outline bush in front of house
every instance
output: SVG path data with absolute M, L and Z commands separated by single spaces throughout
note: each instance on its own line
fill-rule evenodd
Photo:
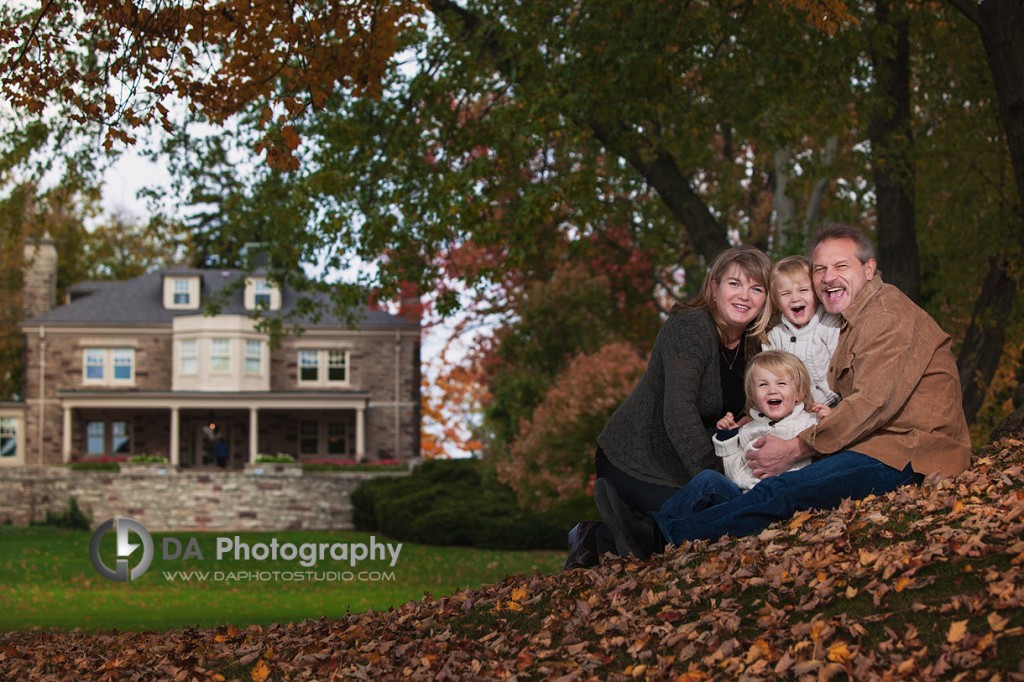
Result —
M 69 504 L 67 509 L 57 512 L 47 510 L 44 521 L 33 522 L 29 525 L 56 527 L 67 529 L 88 531 L 91 527 L 91 520 L 87 514 L 81 510 L 75 497 L 71 496 L 69 499 Z
M 371 480 L 352 493 L 354 523 L 358 529 L 379 531 L 395 539 L 434 545 L 462 545 L 498 549 L 565 548 L 567 528 L 556 514 L 520 509 L 511 488 L 500 484 L 484 462 L 470 459 L 453 460 L 427 460 L 406 477 Z

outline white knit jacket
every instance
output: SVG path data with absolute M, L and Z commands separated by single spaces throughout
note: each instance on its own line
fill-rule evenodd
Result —
M 751 421 L 739 428 L 738 433 L 724 441 L 715 436 L 713 442 L 716 454 L 723 459 L 725 475 L 741 489 L 748 490 L 761 480 L 754 476 L 746 461 L 746 452 L 752 449 L 751 444 L 764 434 L 771 434 L 783 439 L 792 438 L 805 429 L 817 423 L 817 416 L 813 413 L 806 411 L 802 403 L 798 403 L 790 415 L 776 422 L 772 422 L 755 407 L 750 410 Z M 810 463 L 810 459 L 798 461 L 791 470 L 799 469 Z
M 806 366 L 811 378 L 812 395 L 815 401 L 827 405 L 832 405 L 839 400 L 839 396 L 828 386 L 828 371 L 832 356 L 836 350 L 842 321 L 838 316 L 828 313 L 819 305 L 810 321 L 801 328 L 795 328 L 784 318 L 768 332 L 768 342 L 764 344 L 763 349 L 771 348 L 790 352 L 797 356 Z

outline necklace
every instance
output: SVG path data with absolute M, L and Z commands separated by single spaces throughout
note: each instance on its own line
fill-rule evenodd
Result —
M 738 343 L 733 353 L 731 361 L 726 354 L 724 349 L 720 348 L 720 352 L 727 365 L 728 370 L 731 372 L 735 364 L 738 359 L 742 344 Z

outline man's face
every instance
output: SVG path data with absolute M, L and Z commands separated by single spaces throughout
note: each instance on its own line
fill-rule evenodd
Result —
M 876 262 L 873 258 L 862 264 L 857 255 L 857 245 L 851 239 L 842 238 L 825 240 L 819 243 L 812 253 L 811 266 L 813 283 L 818 296 L 828 313 L 838 314 L 850 306 L 857 295 L 867 282 L 873 279 L 876 269 Z

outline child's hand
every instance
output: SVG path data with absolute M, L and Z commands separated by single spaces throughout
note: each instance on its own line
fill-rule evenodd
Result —
M 819 420 L 823 419 L 828 416 L 832 412 L 832 408 L 824 404 L 819 403 L 815 403 L 811 409 L 811 411 L 815 413 Z
M 727 411 L 726 415 L 717 422 L 716 427 L 717 431 L 725 431 L 737 428 L 741 425 L 735 422 L 733 413 Z
M 748 415 L 744 415 L 736 424 L 737 427 L 741 427 L 748 423 L 752 421 L 752 418 Z

